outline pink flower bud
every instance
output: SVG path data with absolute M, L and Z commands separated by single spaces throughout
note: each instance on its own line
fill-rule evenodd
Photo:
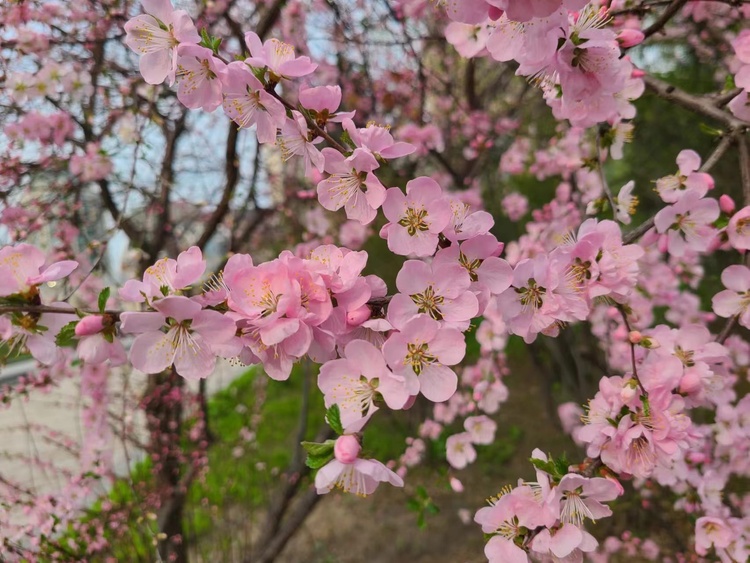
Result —
M 735 211 L 736 205 L 733 199 L 727 194 L 722 194 L 719 199 L 719 204 L 720 208 L 725 214 L 730 215 Z
M 689 371 L 682 377 L 680 381 L 679 388 L 680 393 L 685 393 L 687 394 L 694 393 L 700 390 L 701 384 L 701 379 L 699 375 L 694 371 Z
M 347 315 L 347 323 L 351 326 L 359 326 L 370 318 L 372 313 L 371 309 L 366 305 L 349 312 Z
M 617 35 L 617 40 L 622 48 L 629 48 L 637 45 L 641 43 L 645 38 L 644 33 L 639 30 L 635 29 L 624 29 Z
M 334 447 L 334 453 L 335 459 L 344 464 L 352 464 L 357 460 L 361 447 L 357 438 L 353 435 L 342 435 L 336 441 Z
M 454 477 L 450 477 L 450 485 L 453 491 L 459 493 L 463 492 L 464 488 L 462 482 L 458 479 Z
M 97 315 L 93 315 L 85 317 L 79 321 L 75 328 L 75 335 L 79 337 L 94 335 L 102 331 L 105 325 L 103 316 Z
M 634 78 L 642 78 L 646 73 L 642 70 L 638 69 L 634 69 L 631 73 L 631 77 Z
M 621 399 L 625 402 L 627 402 L 634 398 L 637 392 L 635 388 L 630 386 L 626 386 L 622 388 L 620 393 Z
M 643 338 L 642 334 L 639 331 L 635 330 L 630 332 L 628 336 L 629 340 L 632 344 L 637 344 L 641 342 Z

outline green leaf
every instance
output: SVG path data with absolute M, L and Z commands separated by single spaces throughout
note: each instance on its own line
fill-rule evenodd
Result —
M 301 442 L 302 447 L 307 451 L 308 455 L 306 461 L 306 465 L 312 469 L 319 469 L 330 461 L 334 456 L 334 450 L 335 440 L 328 440 L 324 443 L 308 442 Z
M 318 456 L 327 455 L 333 452 L 335 441 L 333 440 L 328 440 L 324 443 L 308 442 L 301 442 L 302 447 L 306 450 L 309 455 L 314 456 Z
M 72 321 L 67 324 L 63 326 L 59 333 L 57 335 L 55 341 L 57 346 L 64 347 L 70 346 L 74 343 L 75 333 L 75 328 L 79 321 Z
M 108 300 L 110 295 L 111 290 L 110 287 L 105 287 L 100 293 L 98 297 L 98 308 L 99 312 L 104 313 L 106 306 Z
M 565 476 L 569 471 L 570 464 L 565 453 L 563 453 L 560 457 L 554 460 L 554 464 L 556 472 L 559 477 Z
M 319 469 L 325 465 L 335 457 L 331 451 L 331 454 L 326 456 L 314 456 L 308 455 L 305 463 L 309 468 L 314 469 Z
M 344 435 L 344 430 L 341 421 L 340 414 L 340 410 L 338 405 L 334 404 L 326 411 L 325 419 L 328 425 L 339 435 Z
M 535 468 L 545 472 L 552 476 L 556 475 L 556 469 L 555 465 L 553 461 L 545 461 L 540 459 L 534 458 L 530 458 L 529 460 Z

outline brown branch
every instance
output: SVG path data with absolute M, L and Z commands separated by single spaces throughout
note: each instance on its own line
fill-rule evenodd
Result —
M 227 214 L 230 208 L 230 203 L 232 199 L 239 180 L 238 140 L 239 136 L 239 127 L 234 121 L 230 121 L 227 137 L 225 159 L 225 170 L 226 180 L 221 199 L 206 223 L 202 233 L 196 245 L 202 250 L 214 234 L 216 230 Z
M 662 30 L 666 25 L 685 4 L 687 4 L 688 0 L 673 0 L 671 4 L 664 11 L 654 24 L 648 27 L 644 32 L 645 37 L 647 38 Z

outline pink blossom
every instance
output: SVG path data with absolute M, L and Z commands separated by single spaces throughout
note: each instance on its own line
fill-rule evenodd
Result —
M 744 266 L 734 265 L 725 269 L 722 273 L 721 278 L 722 282 L 727 289 L 720 292 L 713 297 L 712 302 L 714 312 L 721 317 L 728 318 L 736 315 L 741 325 L 750 329 L 750 269 Z
M 429 265 L 420 261 L 410 260 L 405 262 L 397 277 L 396 283 L 399 293 L 392 298 L 388 310 L 388 320 L 399 329 L 414 316 L 423 313 L 438 321 L 444 321 L 448 327 L 464 328 L 478 312 L 478 301 L 474 294 L 468 291 L 471 282 L 468 273 L 458 264 L 437 264 Z
M 665 202 L 674 203 L 678 201 L 688 192 L 695 192 L 702 198 L 713 186 L 713 179 L 707 174 L 699 172 L 701 161 L 700 157 L 694 150 L 682 150 L 676 158 L 679 170 L 677 174 L 664 177 L 656 181 L 656 189 L 660 196 Z
M 750 206 L 741 209 L 732 216 L 726 229 L 727 236 L 732 247 L 738 250 L 750 250 Z
M 345 157 L 334 149 L 326 148 L 321 152 L 325 158 L 325 171 L 331 175 L 317 185 L 318 198 L 322 206 L 328 210 L 335 211 L 345 207 L 347 218 L 356 220 L 363 224 L 368 224 L 375 218 L 377 210 L 383 203 L 386 197 L 386 190 L 373 172 L 379 165 L 374 157 L 367 151 L 363 149 L 355 149 L 351 156 Z
M 285 119 L 281 127 L 277 142 L 282 154 L 282 158 L 286 161 L 293 156 L 303 156 L 306 176 L 310 177 L 312 172 L 314 166 L 319 172 L 323 172 L 325 160 L 322 154 L 314 145 L 322 141 L 322 137 L 315 137 L 308 127 L 305 119 L 298 111 L 292 112 L 293 119 Z
M 327 407 L 337 403 L 340 408 L 342 426 L 349 432 L 358 431 L 377 409 L 376 403 L 382 398 L 389 408 L 395 410 L 402 409 L 409 397 L 403 378 L 397 377 L 387 368 L 381 352 L 370 343 L 362 340 L 353 340 L 346 345 L 343 358 L 329 361 L 321 367 L 318 377 L 318 385 L 325 396 L 325 403 Z
M 413 153 L 416 149 L 413 145 L 403 142 L 396 142 L 390 133 L 389 128 L 370 123 L 364 128 L 357 128 L 351 119 L 344 119 L 342 122 L 343 127 L 356 147 L 362 149 L 369 151 L 376 159 L 383 159 L 387 160 L 406 156 Z
M 519 221 L 528 211 L 528 199 L 518 192 L 514 192 L 505 196 L 502 200 L 502 206 L 505 213 L 511 221 Z
M 440 327 L 440 323 L 424 314 L 420 314 L 403 325 L 400 332 L 394 332 L 383 345 L 383 354 L 388 364 L 396 375 L 404 377 L 411 396 L 420 392 L 428 399 L 434 402 L 442 402 L 447 400 L 456 392 L 458 379 L 454 371 L 447 366 L 457 365 L 463 358 L 465 353 L 465 342 L 460 332 L 454 329 Z
M 29 294 L 35 286 L 45 283 L 59 280 L 65 278 L 78 267 L 78 262 L 69 260 L 55 262 L 44 268 L 46 259 L 44 254 L 34 246 L 22 243 L 15 246 L 5 246 L 0 249 L 0 297 L 5 297 L 17 294 Z
M 355 112 L 337 112 L 342 100 L 342 94 L 341 87 L 337 85 L 335 86 L 301 87 L 299 93 L 299 100 L 301 105 L 309 111 L 314 120 L 322 127 L 328 122 L 340 122 L 346 119 L 350 119 L 354 117 Z
M 386 224 L 381 232 L 381 237 L 387 236 L 389 250 L 399 255 L 423 257 L 433 255 L 437 246 L 439 233 L 447 226 L 450 216 L 450 207 L 438 183 L 427 177 L 421 177 L 407 182 L 406 195 L 398 188 L 389 188 L 383 206 L 383 212 L 390 222 Z
M 494 441 L 497 424 L 491 419 L 484 415 L 467 418 L 464 423 L 464 427 L 469 434 L 473 444 L 488 445 Z
M 315 484 L 318 494 L 325 494 L 336 488 L 348 493 L 352 493 L 358 496 L 366 496 L 373 493 L 380 482 L 388 482 L 394 486 L 403 487 L 403 480 L 395 473 L 376 460 L 362 459 L 358 457 L 359 453 L 358 444 L 355 437 L 350 435 L 345 435 L 338 438 L 334 447 L 335 457 L 317 472 L 315 479 Z
M 150 84 L 160 84 L 168 77 L 170 86 L 174 81 L 177 70 L 177 48 L 179 44 L 196 44 L 200 42 L 200 38 L 189 15 L 184 10 L 174 10 L 170 0 L 141 0 L 145 14 L 134 17 L 125 24 L 126 37 L 125 42 L 132 50 L 141 55 L 139 63 L 141 73 L 145 81 Z
M 252 73 L 246 64 L 238 61 L 227 64 L 223 87 L 223 106 L 225 113 L 241 127 L 246 128 L 255 125 L 257 129 L 257 138 L 260 143 L 275 143 L 278 128 L 282 127 L 286 121 L 286 114 L 283 105 L 263 88 L 262 84 Z
M 246 32 L 245 37 L 245 43 L 249 50 L 251 57 L 245 60 L 246 64 L 260 69 L 264 68 L 268 69 L 270 82 L 277 82 L 285 78 L 298 78 L 314 72 L 318 65 L 311 62 L 310 58 L 306 56 L 296 57 L 293 46 L 274 38 L 269 39 L 262 43 L 260 38 L 255 32 Z
M 206 263 L 199 248 L 194 246 L 178 255 L 178 259 L 162 258 L 144 271 L 143 281 L 129 280 L 119 290 L 119 296 L 124 300 L 138 303 L 149 302 L 170 295 L 178 294 L 198 282 L 205 271 Z
M 721 215 L 718 203 L 715 199 L 707 198 L 702 199 L 697 192 L 689 191 L 676 203 L 661 210 L 656 214 L 654 223 L 659 233 L 668 233 L 668 252 L 677 257 L 683 257 L 688 250 L 698 252 L 706 252 L 717 232 L 711 224 Z
M 202 379 L 211 374 L 215 366 L 217 353 L 221 346 L 226 345 L 235 338 L 236 326 L 234 320 L 216 311 L 202 309 L 199 304 L 186 297 L 180 296 L 164 297 L 153 305 L 157 312 L 126 312 L 121 315 L 122 323 L 121 330 L 125 333 L 134 333 L 138 335 L 133 342 L 130 353 L 130 360 L 134 367 L 147 374 L 160 373 L 173 364 L 177 373 L 188 379 Z M 167 328 L 167 333 L 161 332 L 161 328 Z
M 112 173 L 113 165 L 107 153 L 100 148 L 98 144 L 94 143 L 89 143 L 86 147 L 86 154 L 82 155 L 76 154 L 71 156 L 70 163 L 70 173 L 76 176 L 80 176 L 81 180 L 85 182 L 89 182 L 104 179 Z
M 476 460 L 477 455 L 472 443 L 472 438 L 469 432 L 464 432 L 447 437 L 446 448 L 446 457 L 451 466 L 457 469 L 462 469 Z
M 179 101 L 187 107 L 192 109 L 201 108 L 205 111 L 212 112 L 222 104 L 222 80 L 226 70 L 226 64 L 215 57 L 210 49 L 190 44 L 181 44 L 177 50 L 177 71 L 176 75 L 178 84 L 177 93 Z

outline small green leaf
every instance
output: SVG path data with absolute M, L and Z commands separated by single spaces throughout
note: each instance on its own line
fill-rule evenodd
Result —
M 325 419 L 328 425 L 339 435 L 344 435 L 344 430 L 341 421 L 340 414 L 340 410 L 338 405 L 334 404 L 326 411 Z
M 57 335 L 55 341 L 57 346 L 64 347 L 71 346 L 74 342 L 75 332 L 75 328 L 79 321 L 72 321 L 65 325 L 64 325 L 60 331 Z
M 333 452 L 329 455 L 325 456 L 312 456 L 308 455 L 305 463 L 309 468 L 314 469 L 319 469 L 325 465 L 334 458 Z
M 556 475 L 556 469 L 555 465 L 553 461 L 546 461 L 536 458 L 530 458 L 529 460 L 535 468 L 540 470 L 552 476 Z
M 104 313 L 106 306 L 108 300 L 110 295 L 111 290 L 110 287 L 105 287 L 100 293 L 98 297 L 98 308 L 99 312 Z
M 332 452 L 335 444 L 335 440 L 328 440 L 324 443 L 308 442 L 301 442 L 302 447 L 306 450 L 309 455 L 316 456 L 327 455 Z

